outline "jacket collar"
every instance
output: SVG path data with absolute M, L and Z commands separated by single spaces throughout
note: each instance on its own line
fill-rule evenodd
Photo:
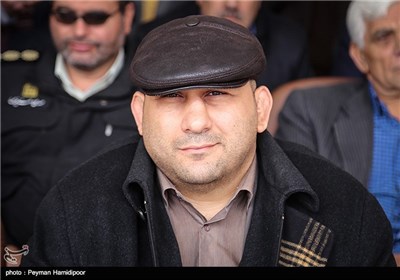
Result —
M 312 211 L 317 211 L 319 207 L 319 200 L 316 194 L 311 187 L 286 155 L 282 149 L 269 133 L 266 132 L 258 136 L 258 149 L 257 153 L 259 168 L 257 192 L 255 198 L 253 214 L 252 219 L 246 240 L 241 266 L 275 266 L 279 265 L 281 245 L 281 241 L 284 230 L 284 222 L 287 210 L 286 201 L 292 197 L 296 197 L 299 204 Z
M 276 265 L 279 256 L 280 240 L 283 227 L 282 216 L 284 212 L 285 202 L 288 198 L 296 195 L 305 207 L 312 211 L 317 211 L 319 203 L 315 193 L 300 173 L 294 166 L 277 143 L 273 139 L 269 132 L 258 135 L 258 145 L 257 156 L 259 164 L 259 170 L 257 191 L 251 225 L 247 237 L 241 265 Z M 136 150 L 129 173 L 123 185 L 123 191 L 125 196 L 139 216 L 147 225 L 153 258 L 153 266 L 177 266 L 181 265 L 178 245 L 167 213 L 164 206 L 154 164 L 144 147 L 143 140 L 141 139 Z M 260 240 L 268 241 L 260 244 Z
M 259 169 L 268 184 L 284 197 L 286 199 L 293 195 L 301 195 L 300 203 L 301 203 L 310 210 L 316 212 L 319 207 L 319 200 L 316 194 L 303 176 L 298 170 L 278 144 L 268 132 L 266 132 L 258 135 L 258 148 L 260 152 L 258 152 Z
M 171 223 L 169 222 L 169 218 L 164 205 L 162 201 L 162 197 L 159 184 L 157 179 L 156 168 L 154 163 L 145 149 L 142 137 L 138 144 L 129 173 L 123 185 L 123 191 L 125 196 L 140 218 L 146 223 L 151 251 L 153 266 L 181 266 L 178 244 L 174 235 Z
M 258 144 L 257 153 L 258 167 L 259 171 L 266 180 L 268 185 L 272 187 L 285 198 L 295 194 L 303 193 L 301 201 L 305 207 L 312 211 L 317 211 L 319 207 L 319 201 L 316 194 L 306 180 L 285 154 L 283 150 L 267 131 L 258 135 L 257 144 Z M 156 168 L 152 160 L 145 149 L 142 138 L 136 150 L 130 171 L 124 185 L 124 191 L 131 184 L 140 188 L 144 195 L 149 199 L 157 198 L 162 199 L 161 193 L 156 173 Z M 135 210 L 139 210 L 141 206 L 143 209 L 143 201 L 134 201 L 128 198 L 128 200 L 135 204 Z M 146 203 L 152 203 L 150 200 Z

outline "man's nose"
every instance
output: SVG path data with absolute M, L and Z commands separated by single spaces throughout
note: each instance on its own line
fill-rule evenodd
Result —
M 200 98 L 196 98 L 196 99 L 188 101 L 185 107 L 184 112 L 182 123 L 182 130 L 186 132 L 199 133 L 207 132 L 210 128 L 212 123 L 207 106 L 204 100 Z
M 73 24 L 74 34 L 77 37 L 85 37 L 86 33 L 87 35 L 88 30 L 90 27 L 82 18 L 78 18 Z

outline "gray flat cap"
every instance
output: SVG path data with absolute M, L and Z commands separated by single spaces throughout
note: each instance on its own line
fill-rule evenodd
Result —
M 156 28 L 147 34 L 137 49 L 131 65 L 131 77 L 136 86 L 140 88 L 147 95 L 163 95 L 185 89 L 196 88 L 229 88 L 242 86 L 250 79 L 256 78 L 264 69 L 266 61 L 263 49 L 257 38 L 246 28 L 223 18 L 195 15 L 171 21 Z

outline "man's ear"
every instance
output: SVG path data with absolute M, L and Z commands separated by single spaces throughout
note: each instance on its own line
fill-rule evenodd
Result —
M 355 43 L 351 43 L 349 47 L 349 54 L 356 66 L 361 72 L 365 74 L 369 72 L 369 67 L 367 58 L 366 58 L 363 50 L 358 47 Z
M 131 105 L 131 110 L 137 126 L 140 135 L 144 135 L 142 133 L 143 122 L 144 108 L 144 102 L 145 96 L 142 92 L 138 91 L 136 91 L 133 96 L 132 98 Z
M 135 7 L 134 3 L 128 3 L 127 5 L 126 3 L 124 14 L 123 13 L 124 19 L 124 31 L 126 36 L 127 36 L 131 33 L 132 29 L 133 22 L 135 17 Z
M 258 121 L 257 131 L 260 133 L 266 130 L 267 128 L 268 123 L 271 110 L 273 102 L 272 96 L 269 90 L 266 86 L 259 86 L 255 91 L 255 97 L 257 109 Z

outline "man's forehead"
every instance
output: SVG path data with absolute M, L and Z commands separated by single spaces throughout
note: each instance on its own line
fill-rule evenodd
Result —
M 372 28 L 377 28 L 384 27 L 389 25 L 393 26 L 398 25 L 400 25 L 400 2 L 399 2 L 390 6 L 388 10 L 387 14 L 384 15 L 380 17 L 367 21 L 367 27 Z

